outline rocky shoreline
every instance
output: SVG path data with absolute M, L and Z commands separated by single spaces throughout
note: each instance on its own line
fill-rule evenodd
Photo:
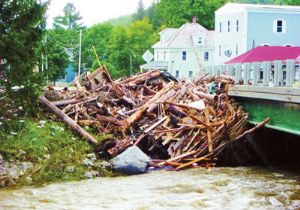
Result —
M 25 162 L 12 161 L 5 161 L 2 155 L 0 153 L 0 188 L 20 186 L 21 185 L 31 185 L 38 184 L 34 182 L 32 174 L 39 164 L 35 164 L 29 161 Z M 85 168 L 85 172 L 82 179 L 89 179 L 106 176 L 103 172 L 105 171 L 109 171 L 113 168 L 110 163 L 106 161 L 97 159 L 95 153 L 87 154 L 85 159 L 83 159 L 82 164 Z M 71 174 L 76 173 L 76 166 L 69 166 L 64 169 Z

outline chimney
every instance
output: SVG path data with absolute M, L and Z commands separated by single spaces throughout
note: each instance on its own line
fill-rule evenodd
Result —
M 197 23 L 197 17 L 195 16 L 193 16 L 192 21 L 192 23 L 195 23 L 193 24 Z

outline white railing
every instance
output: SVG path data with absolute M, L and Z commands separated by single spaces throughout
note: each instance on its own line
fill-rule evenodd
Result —
M 290 87 L 295 86 L 295 85 L 299 87 L 300 79 L 300 60 L 289 60 L 281 61 L 277 61 L 259 62 L 236 64 L 229 64 L 214 66 L 210 66 L 205 69 L 207 74 L 218 76 L 222 74 L 226 74 L 235 77 L 235 84 L 240 84 L 260 86 Z

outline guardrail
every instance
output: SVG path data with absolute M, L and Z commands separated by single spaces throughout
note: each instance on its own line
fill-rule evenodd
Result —
M 218 76 L 222 74 L 227 74 L 231 76 L 234 76 L 236 85 L 237 84 L 251 85 L 258 86 L 287 87 L 299 86 L 300 82 L 300 60 L 286 60 L 284 61 L 280 60 L 275 61 L 257 62 L 249 63 L 231 64 L 227 64 L 214 66 L 210 66 L 206 67 L 206 73 Z

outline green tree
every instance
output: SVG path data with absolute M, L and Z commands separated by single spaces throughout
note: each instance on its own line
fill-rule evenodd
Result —
M 158 30 L 156 29 L 160 28 L 161 24 L 160 15 L 158 11 L 157 6 L 158 4 L 154 2 L 153 2 L 151 6 L 145 11 L 147 16 L 149 19 L 149 20 L 153 26 L 154 30 Z
M 190 8 L 186 8 L 186 0 L 162 0 L 158 3 L 157 8 L 158 12 L 160 15 L 161 20 L 161 24 L 165 24 L 166 25 L 169 27 L 179 27 L 187 21 L 187 10 Z
M 71 3 L 67 3 L 63 10 L 64 14 L 63 16 L 59 16 L 54 18 L 54 22 L 53 24 L 54 28 L 61 28 L 71 30 L 78 30 L 83 28 L 82 23 L 78 22 L 83 18 L 79 15 L 81 14 L 77 11 L 76 10 L 75 6 Z
M 190 21 L 193 16 L 197 16 L 197 21 L 206 28 L 211 30 L 214 29 L 214 16 L 215 18 L 214 12 L 224 5 L 227 1 L 228 0 L 188 0 L 190 1 L 185 1 L 187 10 L 186 16 L 185 16 L 188 20 L 186 21 Z
M 109 44 L 110 52 L 109 59 L 109 63 L 113 64 L 118 71 L 121 72 L 121 75 L 127 74 L 128 76 L 129 72 L 129 65 L 130 47 L 128 41 L 128 28 L 122 25 L 117 25 L 112 31 L 112 33 Z
M 8 1 L 0 1 L 0 32 L 1 36 L 0 43 L 0 58 L 6 61 L 6 64 L 1 66 L 4 75 L 2 79 L 0 79 L 0 83 L 6 87 L 6 94 L 20 104 L 28 108 L 33 107 L 37 99 L 44 81 L 43 73 L 34 73 L 33 69 L 39 65 L 39 60 L 41 56 L 43 47 L 44 37 L 46 22 L 45 14 L 47 4 L 34 0 L 12 0 Z M 22 88 L 16 92 L 12 90 L 12 86 L 18 86 Z
M 228 1 L 226 0 L 220 0 L 222 1 L 216 0 L 161 0 L 157 6 L 158 13 L 160 14 L 161 24 L 166 25 L 169 27 L 179 27 L 183 24 L 191 21 L 193 16 L 197 17 L 199 23 L 208 29 L 214 29 L 214 11 L 215 11 L 222 6 Z
M 82 58 L 83 66 L 87 68 L 88 68 L 92 67 L 95 56 L 93 51 L 92 46 L 94 46 L 99 57 L 101 61 L 107 61 L 110 52 L 109 51 L 109 45 L 111 34 L 112 36 L 113 25 L 109 23 L 104 23 L 102 24 L 98 24 L 93 26 L 84 32 L 83 36 L 82 51 Z
M 56 32 L 61 34 L 59 40 L 63 45 L 64 48 L 68 48 L 73 56 L 74 58 L 74 70 L 78 70 L 78 66 L 79 44 L 79 38 L 80 30 L 84 30 L 85 28 L 80 21 L 82 18 L 80 14 L 72 3 L 67 3 L 63 10 L 63 16 L 59 16 L 54 18 L 54 20 L 53 27 L 58 31 Z
M 137 11 L 133 16 L 135 21 L 136 20 L 142 20 L 145 15 L 145 11 L 144 4 L 142 0 L 139 0 L 138 5 Z
M 132 55 L 133 61 L 133 66 L 135 70 L 139 70 L 139 65 L 143 64 L 144 62 L 142 58 L 143 53 L 147 50 L 150 49 L 153 44 L 158 38 L 154 32 L 153 31 L 153 27 L 148 18 L 147 19 L 146 17 L 141 20 L 139 20 L 130 24 L 128 32 L 128 43 L 130 47 L 130 54 Z
M 66 51 L 67 49 L 62 46 L 65 46 L 61 44 L 60 39 L 61 33 L 60 35 L 60 30 L 54 29 L 53 30 L 49 30 L 47 33 L 47 69 L 48 79 L 54 82 L 58 79 L 65 75 L 65 70 L 68 66 L 70 62 L 69 57 Z

